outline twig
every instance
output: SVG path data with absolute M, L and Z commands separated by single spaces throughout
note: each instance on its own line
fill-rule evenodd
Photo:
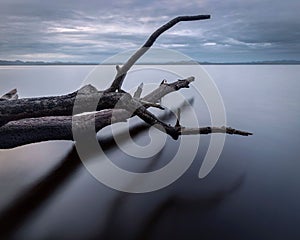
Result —
M 18 99 L 17 89 L 14 89 L 5 94 L 1 97 L 0 96 L 0 101 L 3 100 L 14 100 Z
M 177 127 L 181 127 L 180 124 L 181 111 L 180 108 L 178 108 L 177 113 L 177 118 L 175 126 L 175 127 L 179 128 Z
M 135 98 L 140 98 L 141 96 L 141 95 L 143 88 L 143 83 L 141 83 L 138 87 L 133 96 Z
M 231 128 L 232 127 L 228 127 L 222 126 L 224 127 L 209 127 L 195 128 L 191 128 L 181 127 L 180 132 L 179 130 L 179 135 L 188 135 L 203 134 L 220 133 L 224 133 L 232 135 L 237 135 L 246 136 L 253 135 L 253 133 L 248 132 Z

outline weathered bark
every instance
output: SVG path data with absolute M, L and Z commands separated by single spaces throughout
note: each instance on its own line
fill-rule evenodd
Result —
M 105 92 L 99 91 L 94 87 L 88 84 L 79 90 L 69 94 L 60 96 L 43 97 L 33 98 L 26 98 L 14 100 L 12 99 L 2 99 L 0 102 L 0 127 L 10 121 L 28 118 L 36 118 L 50 116 L 72 116 L 74 104 L 76 98 L 76 113 L 92 111 L 99 111 L 105 109 L 110 109 L 123 106 L 120 104 L 116 106 L 120 99 L 125 97 L 130 98 L 127 93 Z M 154 103 L 170 92 L 178 90 L 182 88 L 187 88 L 194 79 L 193 77 L 186 78 L 188 79 L 179 80 L 170 84 L 164 83 L 158 88 L 150 94 L 141 99 L 145 104 L 145 102 Z M 96 109 L 93 109 L 95 102 L 98 102 Z
M 95 132 L 97 132 L 104 127 L 116 122 L 126 121 L 130 116 L 129 112 L 121 109 L 115 110 L 103 110 L 99 112 L 74 117 L 70 116 L 48 117 L 34 118 L 24 119 L 17 121 L 12 121 L 1 127 L 0 128 L 0 148 L 5 149 L 12 148 L 31 143 L 54 140 L 69 140 L 73 141 L 73 137 L 72 126 L 78 126 L 79 130 L 83 132 L 91 126 L 95 128 Z
M 8 122 L 26 118 L 34 118 L 50 116 L 71 116 L 73 113 L 73 109 L 75 100 L 76 98 L 76 110 L 81 112 L 99 110 L 114 108 L 115 104 L 120 100 L 120 98 L 124 97 L 124 93 L 103 93 L 103 91 L 97 91 L 97 89 L 89 85 L 77 91 L 66 95 L 58 96 L 44 97 L 30 98 L 26 98 L 14 100 L 4 100 L 0 101 L 0 126 Z M 95 102 L 99 102 L 96 109 L 89 109 L 89 106 L 93 106 Z

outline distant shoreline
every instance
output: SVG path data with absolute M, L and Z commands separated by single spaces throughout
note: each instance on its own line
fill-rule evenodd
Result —
M 242 62 L 223 62 L 225 63 L 219 62 L 203 62 L 189 61 L 173 62 L 151 63 L 136 63 L 136 65 L 194 65 L 198 64 L 203 65 L 300 65 L 300 61 L 292 60 L 280 60 L 276 61 L 264 61 Z M 91 63 L 85 62 L 53 62 L 31 61 L 22 61 L 18 60 L 14 61 L 0 60 L 0 66 L 61 66 L 72 66 L 76 65 L 80 66 L 81 65 L 85 66 L 90 65 L 121 65 L 124 63 L 99 63 L 89 62 Z

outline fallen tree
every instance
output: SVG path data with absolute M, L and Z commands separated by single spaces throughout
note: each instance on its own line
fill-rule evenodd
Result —
M 78 129 L 83 132 L 93 123 L 96 131 L 116 122 L 125 121 L 131 117 L 137 116 L 147 123 L 154 126 L 170 135 L 173 139 L 177 139 L 181 135 L 218 133 L 233 134 L 245 136 L 253 134 L 228 127 L 210 127 L 188 128 L 180 125 L 180 113 L 174 126 L 167 124 L 160 120 L 147 109 L 153 107 L 163 109 L 160 103 L 161 98 L 172 92 L 188 87 L 194 81 L 194 77 L 190 77 L 171 83 L 162 82 L 157 88 L 147 95 L 141 98 L 143 86 L 139 86 L 133 96 L 122 89 L 122 85 L 127 73 L 140 57 L 148 51 L 159 36 L 179 22 L 184 21 L 191 21 L 209 19 L 210 15 L 198 15 L 194 16 L 178 16 L 156 30 L 148 39 L 143 46 L 134 53 L 123 66 L 116 66 L 117 73 L 110 87 L 101 91 L 90 85 L 87 85 L 77 91 L 66 95 L 47 97 L 18 99 L 17 90 L 15 89 L 0 97 L 0 149 L 12 148 L 31 143 L 53 140 L 73 140 L 73 134 L 74 126 Z M 96 112 L 85 114 L 74 115 L 74 107 L 76 99 L 76 114 L 81 113 L 90 112 L 88 107 L 97 101 Z

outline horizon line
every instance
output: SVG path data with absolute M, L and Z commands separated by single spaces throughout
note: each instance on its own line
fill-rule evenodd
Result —
M 230 64 L 300 64 L 300 60 L 285 60 L 281 59 L 283 60 L 263 60 L 241 61 L 230 61 L 226 62 L 210 61 L 199 61 L 194 60 L 186 61 L 177 61 L 155 62 L 137 62 L 136 65 L 168 65 L 172 64 L 187 65 L 200 64 L 207 65 L 211 65 L 215 64 L 216 65 L 221 64 L 219 65 L 225 64 L 223 65 Z M 101 63 L 94 62 L 90 62 L 86 61 L 87 62 L 73 61 L 45 61 L 35 60 L 31 61 L 23 60 L 6 60 L 0 59 L 0 66 L 11 65 L 67 65 L 121 65 L 125 63 L 121 62 Z

